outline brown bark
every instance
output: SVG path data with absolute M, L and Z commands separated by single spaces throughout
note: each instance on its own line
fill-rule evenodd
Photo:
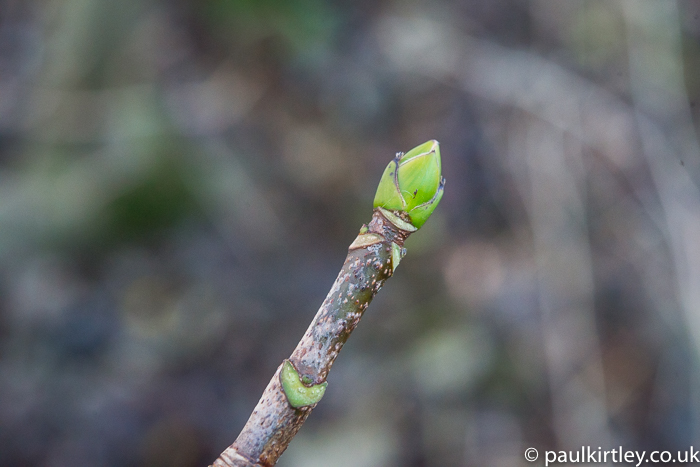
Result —
M 351 246 L 340 273 L 314 319 L 289 359 L 307 386 L 324 383 L 328 373 L 339 352 L 358 323 L 369 304 L 383 284 L 394 273 L 396 256 L 392 255 L 393 243 L 401 250 L 405 240 L 411 232 L 399 228 L 379 211 L 375 209 L 371 223 L 363 228 L 358 238 Z M 226 449 L 214 463 L 213 467 L 239 467 L 274 466 L 316 404 L 294 409 L 289 403 L 280 382 L 281 364 L 271 380 L 245 426 L 234 443 Z

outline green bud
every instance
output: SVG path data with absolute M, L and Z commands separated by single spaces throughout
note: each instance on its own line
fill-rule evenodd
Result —
M 420 228 L 430 216 L 442 197 L 444 189 L 444 180 L 441 175 L 441 164 L 439 144 L 435 139 L 414 148 L 405 154 L 399 152 L 395 159 L 391 161 L 385 170 L 380 181 L 374 200 L 374 208 L 380 207 L 390 211 L 399 211 L 405 213 L 414 227 Z
M 319 402 L 323 396 L 328 382 L 324 382 L 316 385 L 311 385 L 310 377 L 306 376 L 301 378 L 291 362 L 285 359 L 280 377 L 283 390 L 290 405 L 295 408 L 310 406 Z

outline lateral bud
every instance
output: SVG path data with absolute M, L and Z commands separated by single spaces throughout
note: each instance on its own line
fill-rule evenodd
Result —
M 289 360 L 285 360 L 280 375 L 280 379 L 283 391 L 290 405 L 296 409 L 314 405 L 320 401 L 324 394 L 327 386 L 327 382 L 314 385 L 307 386 L 302 379 L 294 366 Z

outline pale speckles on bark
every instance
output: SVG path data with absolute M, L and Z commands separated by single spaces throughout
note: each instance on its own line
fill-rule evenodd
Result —
M 273 466 L 284 451 L 309 414 L 313 406 L 296 409 L 290 406 L 285 395 L 280 382 L 280 372 L 283 366 L 280 365 L 269 383 L 256 407 L 238 438 L 222 455 L 212 466 L 217 467 L 240 467 Z M 232 464 L 228 464 L 223 460 L 225 454 L 236 462 Z
M 362 239 L 350 249 L 340 272 L 314 319 L 289 359 L 297 370 L 302 381 L 311 383 L 306 386 L 324 383 L 335 359 L 375 295 L 395 269 L 392 254 L 397 246 L 401 249 L 405 240 L 411 232 L 399 229 L 377 209 L 374 214 L 371 222 L 361 230 L 361 235 L 372 235 Z M 213 467 L 270 467 L 276 463 L 315 405 L 295 409 L 289 403 L 280 383 L 280 365 L 251 416 L 236 441 L 214 462 Z

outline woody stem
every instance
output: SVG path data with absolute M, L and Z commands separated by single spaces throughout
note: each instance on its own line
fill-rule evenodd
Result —
M 371 301 L 385 282 L 392 274 L 403 254 L 403 243 L 411 232 L 398 227 L 395 223 L 405 227 L 405 223 L 390 220 L 391 215 L 384 215 L 380 209 L 376 209 L 370 223 L 364 227 L 351 246 L 338 276 L 312 322 L 288 360 L 292 364 L 304 386 L 313 387 L 324 383 L 335 359 Z M 282 371 L 284 362 L 278 368 L 246 424 L 233 444 L 226 449 L 214 463 L 212 467 L 267 467 L 274 466 L 319 400 L 310 400 L 308 405 L 293 407 L 284 389 Z

